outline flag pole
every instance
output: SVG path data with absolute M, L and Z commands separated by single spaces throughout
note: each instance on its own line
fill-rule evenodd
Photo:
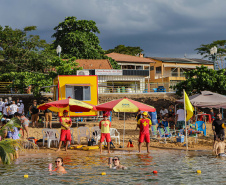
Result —
M 124 123 L 123 136 L 123 149 L 124 147 L 124 141 L 125 129 L 125 111 L 124 113 Z
M 187 132 L 187 128 L 186 115 L 186 109 L 185 96 L 185 91 L 183 88 L 184 100 L 184 114 L 185 118 L 184 116 L 185 124 L 185 132 L 186 146 L 186 150 L 188 150 L 188 145 Z

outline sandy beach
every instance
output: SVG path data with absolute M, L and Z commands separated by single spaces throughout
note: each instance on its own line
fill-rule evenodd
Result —
M 126 120 L 125 125 L 125 129 L 124 148 L 120 148 L 120 146 L 123 146 L 123 136 L 124 120 L 118 120 L 116 117 L 112 122 L 112 128 L 116 128 L 120 133 L 120 145 L 115 143 L 114 139 L 112 140 L 115 148 L 110 150 L 113 152 L 122 150 L 125 151 L 138 151 L 138 144 L 139 130 L 136 130 L 136 122 L 134 119 Z M 213 139 L 212 128 L 211 123 L 207 123 L 207 136 L 203 136 L 203 134 L 198 134 L 197 142 L 195 142 L 195 138 L 189 136 L 188 143 L 188 150 L 212 150 L 213 143 Z M 165 142 L 162 140 L 155 140 L 151 139 L 150 146 L 150 150 L 151 148 L 160 149 L 173 149 L 186 150 L 185 143 L 180 143 L 176 142 L 176 138 L 173 138 L 173 142 L 169 139 Z M 44 148 L 42 142 L 38 142 L 39 150 L 30 150 L 27 152 L 36 153 L 53 153 L 56 151 L 56 147 L 53 144 L 50 149 L 48 149 L 45 142 Z M 43 128 L 33 128 L 29 127 L 30 137 L 34 137 L 39 140 L 43 138 L 42 131 Z M 74 146 L 78 145 L 77 128 L 75 123 L 72 128 L 74 132 L 73 135 L 75 143 L 71 145 Z M 91 128 L 98 125 L 98 122 L 83 122 L 84 126 Z M 60 123 L 54 123 L 53 127 L 60 132 Z M 86 138 L 81 138 L 81 145 L 87 145 L 87 141 Z M 134 147 L 126 147 L 130 139 L 132 140 Z M 145 151 L 146 149 L 146 143 L 143 143 L 142 150 Z M 68 149 L 68 152 L 75 152 L 75 150 Z M 83 152 L 85 153 L 89 151 L 83 151 L 76 149 L 76 151 Z M 99 152 L 99 149 L 91 151 L 95 151 Z M 64 150 L 60 152 L 64 152 L 65 148 L 61 148 Z M 38 126 L 41 127 L 41 125 Z

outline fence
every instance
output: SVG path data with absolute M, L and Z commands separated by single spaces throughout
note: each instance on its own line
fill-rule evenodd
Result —
M 163 86 L 164 90 L 164 92 L 174 92 L 176 91 L 169 87 L 176 85 L 177 83 L 178 82 L 162 83 L 150 83 L 132 82 L 116 82 L 112 81 L 114 82 L 102 82 L 98 84 L 98 93 L 102 94 L 107 93 L 140 93 L 159 92 L 163 92 L 163 90 L 160 91 L 158 87 Z
M 0 82 L 0 93 L 5 94 L 11 93 L 10 84 L 11 86 L 12 82 Z

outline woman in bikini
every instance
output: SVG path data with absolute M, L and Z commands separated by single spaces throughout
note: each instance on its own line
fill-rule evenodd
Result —
M 67 173 L 64 167 L 63 166 L 63 159 L 61 157 L 57 157 L 55 161 L 56 167 L 54 170 L 52 170 L 50 167 L 49 171 L 57 171 L 55 172 L 62 173 Z

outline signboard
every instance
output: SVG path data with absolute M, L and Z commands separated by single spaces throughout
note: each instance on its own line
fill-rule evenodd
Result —
M 100 69 L 95 69 L 95 75 L 122 75 L 122 70 L 114 70 Z

